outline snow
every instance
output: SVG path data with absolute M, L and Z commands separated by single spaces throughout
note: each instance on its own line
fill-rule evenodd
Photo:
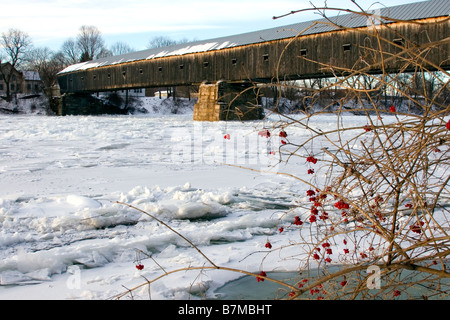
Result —
M 84 62 L 71 65 L 59 72 L 61 74 L 70 72 L 90 69 L 108 65 L 113 65 L 125 62 L 130 62 L 142 60 L 147 60 L 165 57 L 182 55 L 194 53 L 225 49 L 234 47 L 239 44 L 225 40 L 218 39 L 218 41 L 205 42 L 201 41 L 194 42 L 178 45 L 152 49 L 129 54 L 122 55 L 104 58 L 93 61 Z
M 277 229 L 301 213 L 288 210 L 305 199 L 308 185 L 276 172 L 288 172 L 305 176 L 307 165 L 304 161 L 294 159 L 288 164 L 278 164 L 276 155 L 269 153 L 280 146 L 280 137 L 267 138 L 258 134 L 259 130 L 276 126 L 279 120 L 276 116 L 263 121 L 245 122 L 193 122 L 191 113 L 178 115 L 153 113 L 145 115 L 113 116 L 77 116 L 55 117 L 32 115 L 0 115 L 0 299 L 109 299 L 162 274 L 179 268 L 210 266 L 206 260 L 182 238 L 149 216 L 153 215 L 190 240 L 216 265 L 250 271 L 294 271 L 299 266 L 301 254 L 296 246 L 270 255 L 264 245 L 269 238 L 274 247 L 280 247 L 299 237 L 296 230 L 287 230 L 281 236 Z M 151 299 L 180 299 L 193 298 L 192 291 L 207 289 L 206 296 L 214 299 L 216 289 L 242 275 L 234 272 L 216 270 L 191 270 L 171 274 L 151 284 Z M 325 129 L 336 124 L 334 117 L 322 116 L 308 124 Z M 309 135 L 302 128 L 289 128 L 289 139 L 302 140 Z M 365 117 L 343 116 L 348 125 L 360 126 L 365 124 Z M 149 299 L 148 287 L 144 287 L 133 293 L 135 299 Z M 117 202 L 125 203 L 146 211 L 148 215 Z M 135 269 L 138 262 L 145 266 L 143 270 Z M 304 237 L 314 229 L 306 227 Z M 224 139 L 224 134 L 230 134 L 230 139 Z

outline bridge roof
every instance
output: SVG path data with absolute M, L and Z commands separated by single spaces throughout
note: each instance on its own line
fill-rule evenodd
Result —
M 301 32 L 302 35 L 307 35 L 323 33 L 338 30 L 335 25 L 347 28 L 355 28 L 367 26 L 368 22 L 367 16 L 361 14 L 351 13 L 346 14 L 340 14 L 332 17 L 309 21 L 301 22 L 289 25 L 213 39 L 192 42 L 176 45 L 139 51 L 116 56 L 108 57 L 69 66 L 60 72 L 59 74 L 89 69 L 93 68 L 143 60 L 148 60 L 158 58 L 217 50 L 295 37 Z M 450 16 L 450 0 L 430 0 L 427 1 L 382 8 L 366 12 L 375 15 L 373 16 L 390 17 L 386 20 L 381 19 L 383 23 L 395 22 L 395 20 L 415 20 L 436 17 Z

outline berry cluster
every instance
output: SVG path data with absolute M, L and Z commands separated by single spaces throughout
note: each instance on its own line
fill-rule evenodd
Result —
M 262 271 L 261 271 L 259 275 L 261 276 L 262 277 L 257 277 L 256 278 L 258 282 L 264 282 L 265 279 L 264 278 L 260 278 L 263 277 L 267 277 L 267 276 L 266 272 Z
M 312 156 L 308 156 L 306 160 L 307 162 L 315 164 L 317 163 L 318 159 Z
M 137 264 L 136 267 L 136 269 L 141 270 L 145 269 L 144 268 L 144 265 L 140 264 Z

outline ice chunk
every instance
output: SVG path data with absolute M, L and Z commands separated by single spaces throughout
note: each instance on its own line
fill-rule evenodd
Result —
M 76 195 L 70 195 L 66 197 L 66 199 L 67 203 L 73 206 L 80 208 L 80 209 L 85 208 L 97 208 L 101 207 L 101 204 L 97 201 L 93 199 L 87 197 Z

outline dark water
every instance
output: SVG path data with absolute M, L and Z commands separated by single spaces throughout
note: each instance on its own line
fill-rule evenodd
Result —
M 404 300 L 408 299 L 419 300 L 450 300 L 450 279 L 440 279 L 438 280 L 436 276 L 407 270 L 403 270 L 398 276 L 397 282 L 399 285 L 394 287 L 387 283 L 385 279 L 380 278 L 380 288 L 367 290 L 365 297 L 360 296 L 356 296 L 356 300 L 367 299 L 389 300 L 392 299 Z M 268 280 L 258 282 L 254 276 L 244 276 L 227 283 L 215 291 L 216 298 L 223 300 L 264 300 L 285 299 L 289 298 L 290 289 L 286 287 Z M 295 286 L 303 277 L 299 276 L 299 272 L 268 272 L 267 276 L 271 278 L 279 280 Z M 343 300 L 349 299 L 351 295 L 343 295 L 344 289 L 335 296 Z M 350 292 L 352 288 L 357 282 L 349 280 L 345 291 Z M 303 294 L 302 298 L 313 299 L 317 299 L 318 294 L 312 296 L 308 292 Z M 395 296 L 393 294 L 396 289 L 401 293 Z M 344 278 L 340 278 L 336 280 L 338 284 Z M 337 271 L 340 266 L 336 266 L 332 268 Z M 316 270 L 311 274 L 318 274 Z M 428 281 L 423 281 L 426 276 Z M 325 284 L 323 289 L 327 290 Z M 309 281 L 314 281 L 311 277 Z M 368 276 L 365 272 L 364 276 Z
M 243 276 L 243 277 L 227 283 L 223 286 L 217 289 L 215 293 L 218 299 L 229 300 L 264 300 L 283 299 L 288 298 L 289 289 L 277 283 L 268 280 L 258 282 L 254 276 Z M 267 272 L 268 277 L 293 284 L 300 278 L 298 272 Z

